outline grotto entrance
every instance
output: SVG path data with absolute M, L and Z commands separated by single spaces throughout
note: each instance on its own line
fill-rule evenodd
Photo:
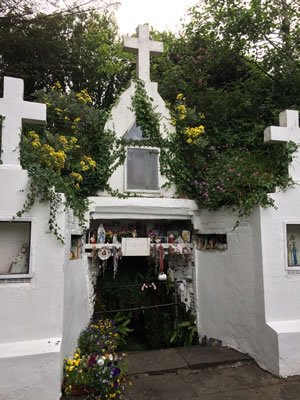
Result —
M 190 221 L 125 221 L 118 221 L 116 227 L 116 221 L 96 221 L 91 228 L 90 236 L 95 235 L 96 227 L 102 225 L 105 230 L 105 249 L 110 249 L 112 256 L 101 260 L 101 254 L 97 256 L 96 262 L 100 265 L 96 288 L 96 295 L 94 319 L 110 317 L 130 330 L 123 350 L 139 350 L 165 348 L 196 341 L 196 329 L 191 311 L 193 307 L 193 255 L 191 239 L 192 227 Z M 151 243 L 150 256 L 121 256 L 121 246 L 116 241 L 121 241 L 120 235 L 132 235 L 140 237 L 151 237 Z M 116 268 L 116 256 L 118 263 Z

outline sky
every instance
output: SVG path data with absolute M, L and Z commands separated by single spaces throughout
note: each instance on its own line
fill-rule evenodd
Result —
M 181 25 L 180 20 L 183 19 L 186 14 L 187 9 L 200 1 L 198 0 L 119 0 L 121 4 L 116 14 L 117 20 L 121 34 L 130 34 L 135 33 L 136 27 L 140 24 L 148 23 L 152 27 L 157 30 L 169 30 L 175 32 L 179 30 Z

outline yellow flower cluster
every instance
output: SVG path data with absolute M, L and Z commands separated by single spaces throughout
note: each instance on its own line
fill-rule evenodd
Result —
M 76 149 L 80 148 L 80 146 L 76 144 L 78 141 L 79 140 L 75 137 L 72 137 L 68 140 L 66 136 L 61 135 L 57 137 L 60 144 L 62 144 L 64 151 L 66 151 L 66 152 L 75 148 Z
M 62 90 L 62 84 L 61 86 L 60 82 L 56 81 L 53 86 L 49 87 L 53 90 Z
M 73 358 L 70 358 L 66 360 L 66 371 L 68 372 L 72 372 L 74 368 L 80 366 L 81 359 L 80 350 L 76 350 L 78 351 L 75 353 Z
M 185 100 L 185 98 L 182 93 L 178 93 L 176 99 L 177 100 Z
M 92 100 L 86 89 L 81 90 L 79 93 L 76 94 L 77 99 L 81 101 L 86 104 L 87 103 L 92 103 Z
M 71 172 L 70 175 L 72 178 L 78 182 L 82 182 L 83 180 L 83 179 L 82 175 L 76 172 Z
M 82 160 L 80 162 L 81 169 L 82 171 L 86 171 L 90 169 L 90 168 L 94 168 L 96 167 L 96 163 L 92 158 L 88 156 L 84 156 Z
M 44 144 L 43 143 L 42 148 L 43 153 L 42 158 L 45 164 L 49 167 L 60 170 L 64 168 L 66 159 L 66 153 L 62 150 L 55 151 L 53 147 L 48 144 Z
M 67 146 L 68 145 L 68 141 L 66 137 L 62 135 L 60 135 L 59 137 L 58 135 L 58 140 L 63 146 Z
M 203 125 L 200 125 L 196 127 L 187 127 L 184 132 L 186 136 L 186 141 L 187 143 L 191 143 L 193 142 L 201 136 L 205 131 L 205 129 Z
M 40 138 L 38 134 L 34 131 L 30 131 L 28 134 L 28 135 L 32 140 L 31 145 L 35 148 L 41 147 Z
M 179 120 L 184 120 L 186 118 L 187 114 L 186 106 L 184 104 L 180 104 L 175 108 L 177 108 L 178 116 Z

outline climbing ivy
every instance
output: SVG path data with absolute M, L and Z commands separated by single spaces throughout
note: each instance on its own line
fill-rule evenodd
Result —
M 194 199 L 200 208 L 215 210 L 225 206 L 237 211 L 240 216 L 250 213 L 256 204 L 263 207 L 274 206 L 274 199 L 269 195 L 277 185 L 283 190 L 293 185 L 293 181 L 288 175 L 288 165 L 291 161 L 296 148 L 295 144 L 271 146 L 249 141 L 224 141 L 216 144 L 211 134 L 205 127 L 205 116 L 189 106 L 183 94 L 178 94 L 171 121 L 174 126 L 174 131 L 166 132 L 165 139 L 161 132 L 162 117 L 155 109 L 142 81 L 136 79 L 132 103 L 132 109 L 136 118 L 136 125 L 140 127 L 143 133 L 142 140 L 117 139 L 115 133 L 104 129 L 105 123 L 109 114 L 94 107 L 87 91 L 64 93 L 60 85 L 56 84 L 47 92 L 37 92 L 37 100 L 48 105 L 48 118 L 46 127 L 39 128 L 27 127 L 23 132 L 21 146 L 21 165 L 28 170 L 30 179 L 28 195 L 23 207 L 16 216 L 20 216 L 29 211 L 36 201 L 50 201 L 49 228 L 59 240 L 64 241 L 55 218 L 62 201 L 61 192 L 65 197 L 65 205 L 72 208 L 82 224 L 88 207 L 88 196 L 96 195 L 98 191 L 107 190 L 112 196 L 125 197 L 130 196 L 109 188 L 108 179 L 118 166 L 124 163 L 126 156 L 126 146 L 149 147 L 156 147 L 160 149 L 160 172 L 176 187 L 178 196 Z M 261 133 L 263 127 L 257 126 Z
M 63 197 L 58 193 L 64 193 L 64 205 L 72 209 L 83 225 L 84 215 L 88 208 L 88 196 L 96 195 L 98 191 L 106 189 L 108 178 L 116 167 L 115 162 L 118 144 L 113 132 L 103 129 L 109 113 L 95 108 L 87 91 L 65 93 L 58 82 L 46 92 L 41 91 L 36 94 L 37 101 L 47 103 L 47 126 L 36 128 L 28 125 L 22 134 L 21 149 L 21 164 L 28 172 L 30 178 L 27 198 L 22 209 L 17 214 L 18 218 L 30 210 L 36 201 L 49 201 L 50 205 L 49 224 L 49 229 L 59 240 L 63 241 L 56 219 L 57 212 L 62 203 Z
M 134 140 L 123 140 L 124 146 L 128 145 L 138 147 L 156 147 L 160 149 L 160 172 L 164 175 L 168 169 L 169 147 L 168 139 L 163 138 L 161 131 L 161 123 L 162 117 L 160 113 L 156 112 L 155 108 L 153 105 L 153 99 L 149 97 L 146 91 L 145 86 L 143 81 L 137 79 L 135 82 L 135 90 L 132 99 L 132 109 L 136 118 L 136 125 L 140 127 L 143 133 L 143 139 L 138 141 Z
M 174 132 L 168 132 L 165 140 L 160 133 L 160 126 L 161 116 L 155 112 L 152 99 L 147 95 L 143 82 L 136 81 L 135 93 L 132 98 L 133 109 L 136 116 L 136 124 L 142 128 L 145 139 L 141 141 L 133 141 L 132 145 L 139 146 L 154 146 L 160 148 L 160 157 L 161 173 L 166 176 L 170 184 L 174 184 L 180 197 L 187 197 L 195 200 L 200 208 L 215 210 L 225 207 L 238 212 L 239 217 L 249 214 L 256 205 L 263 207 L 275 206 L 274 200 L 270 195 L 278 186 L 282 191 L 294 185 L 293 181 L 288 174 L 288 167 L 297 148 L 296 143 L 290 142 L 286 145 L 268 145 L 263 143 L 263 126 L 257 125 L 262 139 L 257 142 L 245 141 L 240 140 L 231 142 L 229 137 L 227 141 L 215 144 L 213 136 L 205 129 L 205 115 L 188 106 L 187 101 L 182 93 L 178 94 L 172 113 L 172 122 L 175 128 Z

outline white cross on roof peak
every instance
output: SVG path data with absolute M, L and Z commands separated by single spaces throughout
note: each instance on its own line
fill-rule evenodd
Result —
M 149 35 L 149 26 L 146 24 L 143 25 L 139 25 L 137 29 L 137 38 L 130 37 L 124 36 L 123 40 L 124 50 L 137 54 L 137 74 L 138 78 L 144 81 L 150 81 L 150 55 L 158 55 L 163 53 L 163 42 L 154 41 L 150 40 Z

